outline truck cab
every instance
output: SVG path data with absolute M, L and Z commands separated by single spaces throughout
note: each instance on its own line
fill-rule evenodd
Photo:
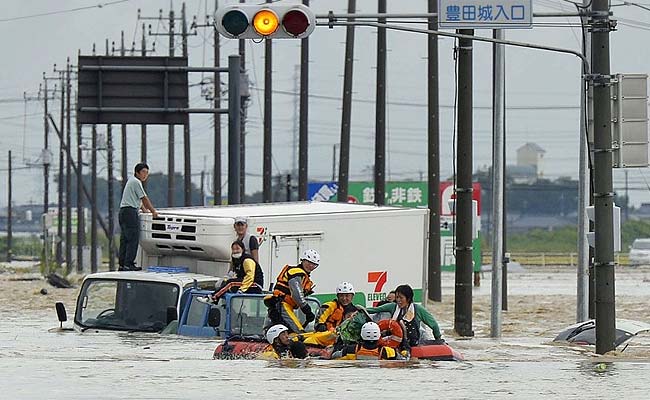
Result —
M 74 325 L 77 330 L 107 330 L 137 332 L 160 332 L 180 315 L 186 304 L 191 290 L 213 290 L 221 279 L 215 277 L 187 272 L 183 268 L 149 267 L 146 271 L 106 272 L 91 274 L 84 279 L 77 299 L 74 320 Z
M 210 295 L 214 291 L 197 289 L 191 289 L 188 293 L 186 302 L 178 322 L 177 334 L 186 336 L 229 338 L 235 336 L 263 339 L 263 329 L 268 322 L 267 317 L 267 308 L 264 303 L 264 297 L 268 294 L 244 294 L 226 293 L 219 300 L 217 304 L 208 304 L 198 301 L 198 298 Z M 320 302 L 314 298 L 308 296 L 307 300 L 315 315 L 320 307 Z M 295 310 L 297 316 L 302 322 L 305 318 L 301 310 Z

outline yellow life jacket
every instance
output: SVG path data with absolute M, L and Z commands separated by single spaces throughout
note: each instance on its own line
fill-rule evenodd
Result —
M 313 283 L 310 278 L 308 273 L 303 269 L 301 265 L 295 266 L 285 265 L 278 275 L 276 283 L 274 287 L 273 296 L 280 298 L 294 309 L 298 309 L 298 304 L 292 299 L 291 292 L 288 281 L 297 276 L 302 276 L 302 285 L 303 295 L 307 296 L 313 292 Z

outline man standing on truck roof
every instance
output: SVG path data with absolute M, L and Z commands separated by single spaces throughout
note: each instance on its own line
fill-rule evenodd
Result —
M 304 251 L 299 264 L 296 266 L 285 265 L 279 274 L 272 294 L 265 297 L 264 301 L 268 309 L 268 315 L 273 325 L 278 324 L 282 324 L 288 327 L 291 332 L 300 333 L 305 333 L 305 328 L 310 322 L 315 321 L 315 316 L 305 298 L 313 293 L 313 289 L 314 285 L 310 278 L 311 272 L 317 268 L 320 262 L 320 255 L 315 249 L 309 249 Z M 299 308 L 306 317 L 304 323 L 300 322 L 294 311 Z
M 150 211 L 154 218 L 158 217 L 158 213 L 149 199 L 144 190 L 142 183 L 147 180 L 149 173 L 149 166 L 145 163 L 137 163 L 134 169 L 134 176 L 129 177 L 125 185 L 120 204 L 119 221 L 121 231 L 119 253 L 119 271 L 132 271 L 141 270 L 142 268 L 136 266 L 135 260 L 139 243 L 140 227 L 140 223 L 138 213 L 140 209 L 144 212 Z
M 248 230 L 247 218 L 242 216 L 237 216 L 234 221 L 234 229 L 236 233 L 238 240 L 244 243 L 245 247 L 245 253 L 251 255 L 255 261 L 259 263 L 259 244 L 257 238 L 249 233 L 248 234 L 247 228 Z

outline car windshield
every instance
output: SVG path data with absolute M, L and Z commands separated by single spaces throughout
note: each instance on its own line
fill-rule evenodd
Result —
M 103 280 L 93 279 L 84 282 L 78 301 L 75 316 L 75 322 L 85 328 L 97 328 L 136 331 L 157 332 L 162 330 L 167 324 L 167 308 L 172 307 L 176 310 L 179 293 L 179 287 L 170 283 L 130 280 Z
M 644 250 L 650 250 L 650 240 L 635 240 L 632 246 L 633 249 Z

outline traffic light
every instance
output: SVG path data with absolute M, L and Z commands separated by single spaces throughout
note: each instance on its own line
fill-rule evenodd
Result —
M 293 38 L 301 39 L 306 37 L 314 31 L 316 22 L 314 13 L 307 7 L 301 4 L 289 5 L 266 4 L 260 5 L 247 5 L 238 4 L 222 7 L 215 13 L 215 25 L 218 32 L 225 37 L 233 39 L 272 39 Z

